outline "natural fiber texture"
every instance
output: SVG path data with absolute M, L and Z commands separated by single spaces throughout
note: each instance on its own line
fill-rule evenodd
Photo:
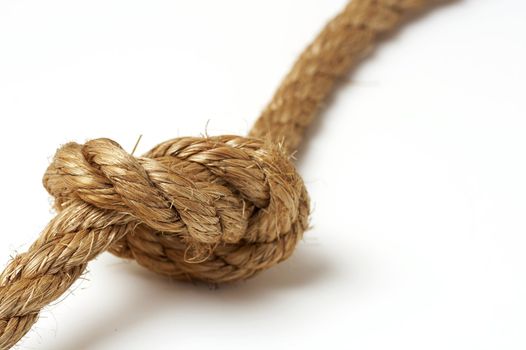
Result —
M 159 145 L 142 157 L 135 157 L 125 152 L 116 142 L 106 139 L 92 140 L 83 145 L 69 143 L 58 150 L 44 177 L 44 186 L 54 198 L 57 215 L 27 251 L 15 257 L 0 276 L 0 349 L 6 349 L 14 345 L 36 321 L 41 309 L 61 296 L 83 273 L 89 261 L 106 250 L 122 257 L 135 259 L 138 263 L 158 273 L 177 278 L 218 283 L 245 279 L 289 257 L 308 226 L 309 199 L 304 185 L 289 156 L 299 145 L 305 130 L 331 91 L 337 79 L 346 73 L 369 49 L 378 35 L 393 29 L 408 14 L 430 2 L 423 0 L 354 0 L 335 18 L 331 21 L 300 57 L 251 131 L 249 138 L 234 136 L 174 139 Z
M 437 2 L 433 0 L 355 0 L 350 2 L 342 12 L 329 22 L 313 42 L 305 49 L 279 87 L 271 101 L 256 122 L 248 135 L 252 137 L 265 138 L 282 144 L 289 153 L 296 150 L 301 142 L 306 128 L 310 125 L 338 81 L 371 50 L 374 43 L 382 34 L 392 31 L 407 17 L 425 7 Z

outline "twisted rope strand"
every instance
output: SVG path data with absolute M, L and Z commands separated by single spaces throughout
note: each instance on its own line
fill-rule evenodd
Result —
M 39 238 L 26 252 L 15 257 L 9 264 L 0 276 L 0 348 L 6 349 L 14 345 L 31 327 L 36 321 L 40 310 L 48 304 L 54 301 L 67 291 L 72 284 L 81 276 L 88 262 L 100 253 L 106 250 L 112 243 L 125 235 L 131 228 L 132 220 L 124 215 L 116 212 L 106 212 L 82 202 L 72 202 L 51 221 Z
M 380 35 L 393 31 L 404 19 L 434 2 L 433 0 L 354 0 L 349 3 L 340 14 L 330 21 L 309 46 L 305 49 L 282 82 L 272 99 L 253 126 L 249 133 L 250 137 L 268 139 L 283 145 L 284 149 L 289 152 L 295 151 L 301 143 L 306 128 L 310 125 L 339 80 L 369 52 Z
M 299 58 L 250 132 L 249 138 L 230 136 L 173 139 L 160 144 L 142 157 L 135 157 L 125 152 L 116 142 L 106 139 L 92 140 L 83 145 L 69 143 L 59 149 L 44 176 L 43 185 L 55 199 L 57 214 L 27 251 L 16 256 L 0 275 L 0 349 L 8 349 L 17 343 L 35 323 L 42 308 L 59 299 L 84 272 L 88 262 L 104 251 L 126 258 L 131 258 L 152 271 L 179 279 L 190 279 L 216 283 L 245 279 L 288 258 L 292 253 L 308 226 L 309 200 L 306 189 L 289 156 L 299 145 L 306 127 L 310 124 L 337 81 L 366 53 L 379 35 L 395 28 L 406 15 L 427 5 L 432 0 L 354 0 L 331 21 Z

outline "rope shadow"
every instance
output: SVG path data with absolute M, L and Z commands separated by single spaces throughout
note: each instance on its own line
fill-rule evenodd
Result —
M 118 264 L 114 272 L 120 274 L 124 273 L 134 276 L 140 285 L 123 287 L 123 298 L 111 308 L 102 308 L 98 311 L 96 319 L 85 320 L 82 333 L 67 334 L 63 339 L 48 339 L 47 344 L 41 343 L 38 348 L 52 350 L 87 349 L 96 348 L 120 336 L 123 332 L 128 333 L 153 317 L 171 310 L 179 316 L 187 314 L 192 315 L 203 312 L 201 319 L 205 324 L 199 324 L 203 328 L 215 328 L 216 324 L 206 324 L 206 310 L 217 310 L 218 315 L 224 311 L 225 315 L 234 313 L 268 312 L 269 306 L 275 303 L 275 298 L 285 290 L 307 289 L 312 286 L 337 277 L 340 273 L 331 262 L 329 257 L 323 255 L 317 244 L 303 244 L 290 259 L 269 270 L 258 274 L 255 279 L 218 286 L 213 286 L 203 283 L 188 283 L 170 280 L 162 276 L 158 276 L 135 264 Z M 170 326 L 172 337 L 181 328 L 171 322 Z M 130 293 L 129 290 L 136 290 L 140 293 Z

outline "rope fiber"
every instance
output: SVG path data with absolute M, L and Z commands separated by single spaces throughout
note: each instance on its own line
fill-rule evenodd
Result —
M 405 18 L 430 4 L 431 0 L 353 0 L 332 20 L 300 56 L 251 130 L 248 137 L 226 136 L 197 138 L 187 137 L 166 141 L 139 158 L 131 155 L 110 139 L 95 139 L 84 144 L 68 143 L 58 150 L 43 179 L 44 186 L 54 198 L 57 214 L 27 251 L 14 257 L 0 275 L 0 349 L 8 349 L 17 343 L 31 328 L 43 307 L 58 300 L 84 272 L 89 261 L 105 251 L 130 259 L 157 273 L 183 280 L 198 280 L 215 283 L 243 280 L 288 258 L 308 227 L 309 199 L 304 184 L 289 156 L 300 144 L 304 133 L 333 89 L 336 82 L 367 54 L 381 34 L 394 30 Z

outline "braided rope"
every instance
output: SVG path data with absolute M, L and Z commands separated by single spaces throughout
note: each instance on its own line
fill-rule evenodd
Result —
M 227 136 L 199 138 L 178 138 L 162 143 L 140 158 L 126 153 L 116 142 L 106 139 L 92 140 L 83 145 L 69 143 L 59 149 L 44 176 L 43 185 L 55 199 L 57 214 L 27 251 L 15 257 L 0 275 L 0 350 L 12 347 L 35 323 L 42 308 L 59 298 L 84 272 L 88 262 L 104 251 L 126 258 L 131 258 L 152 271 L 179 279 L 204 281 L 218 283 L 245 279 L 288 258 L 308 227 L 309 199 L 303 182 L 288 155 L 299 146 L 304 132 L 332 90 L 336 81 L 350 69 L 372 46 L 378 35 L 394 29 L 406 15 L 428 4 L 431 0 L 354 0 L 331 21 L 299 58 L 250 132 L 249 137 Z

